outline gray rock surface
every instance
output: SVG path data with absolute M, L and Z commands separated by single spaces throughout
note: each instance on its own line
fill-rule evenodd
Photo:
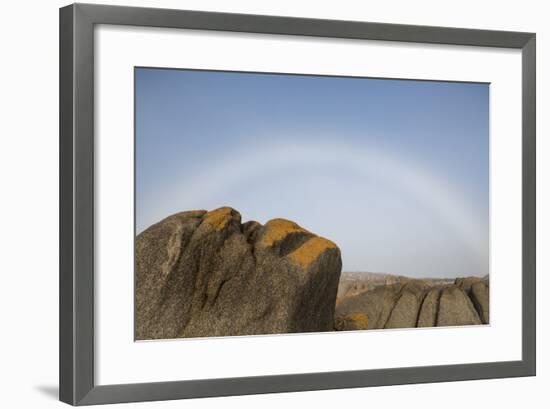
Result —
M 470 296 L 477 311 L 481 319 L 484 324 L 489 324 L 489 288 L 484 281 L 480 281 L 471 285 L 471 294 Z
M 341 330 L 372 329 L 383 329 L 400 295 L 403 285 L 399 284 L 384 286 L 380 286 L 372 290 L 346 298 L 336 305 L 335 325 L 335 330 Z
M 415 327 L 418 319 L 420 307 L 426 292 L 427 288 L 421 280 L 407 282 L 403 288 L 400 296 L 392 310 L 388 320 L 385 325 L 385 328 L 408 328 Z
M 468 294 L 470 293 L 473 284 L 477 283 L 484 280 L 483 278 L 475 277 L 464 277 L 462 278 L 456 278 L 455 281 L 455 285 L 459 287 L 463 290 Z
M 437 279 L 419 279 L 399 278 L 397 283 L 386 285 L 378 282 L 373 288 L 368 283 L 364 284 L 364 288 L 372 288 L 359 293 L 347 291 L 341 292 L 342 296 L 337 301 L 335 315 L 335 330 L 344 330 L 425 327 L 442 326 L 475 325 L 489 322 L 489 282 L 487 278 L 468 277 L 464 279 L 449 280 Z M 354 273 L 354 288 L 360 288 L 359 273 Z
M 436 325 L 439 306 L 439 300 L 441 293 L 441 288 L 432 288 L 427 294 L 423 300 L 418 319 L 417 324 L 418 327 L 432 327 Z
M 472 302 L 463 289 L 457 286 L 450 286 L 443 289 L 441 295 L 439 303 L 439 309 L 437 319 L 437 326 L 477 325 L 482 323 L 481 322 L 480 318 L 472 303 Z
M 316 235 L 287 220 L 275 218 L 264 225 L 252 221 L 242 224 L 240 214 L 233 209 L 225 207 L 209 212 L 200 210 L 178 213 L 163 220 L 139 234 L 136 241 L 136 339 L 149 339 L 328 331 L 333 329 L 335 302 L 342 261 L 339 249 L 334 243 Z

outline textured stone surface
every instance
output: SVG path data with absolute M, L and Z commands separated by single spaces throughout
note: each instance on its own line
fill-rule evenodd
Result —
M 381 286 L 369 291 L 346 298 L 337 305 L 335 325 L 335 330 L 349 330 L 358 329 L 352 317 L 362 314 L 366 315 L 368 324 L 367 329 L 383 329 L 399 296 L 403 286 L 400 284 L 393 284 L 395 285 Z
M 398 283 L 387 285 L 380 281 L 373 289 L 366 284 L 364 288 L 371 288 L 358 294 L 349 292 L 337 301 L 335 316 L 335 330 L 349 330 L 364 329 L 366 323 L 366 329 L 399 328 L 468 325 L 475 325 L 489 322 L 489 296 L 488 279 L 472 277 L 465 280 L 460 279 L 452 280 L 437 279 L 433 280 L 400 279 Z M 366 316 L 368 320 L 360 319 L 362 314 Z M 462 286 L 468 289 L 469 293 L 464 290 Z
M 423 301 L 420 311 L 417 323 L 417 327 L 432 327 L 436 325 L 439 305 L 439 300 L 441 292 L 441 288 L 433 288 L 428 292 Z
M 209 212 L 203 211 L 182 212 L 166 218 L 138 235 L 136 242 L 136 339 L 148 339 L 326 331 L 333 330 L 335 301 L 341 267 L 340 251 L 335 244 L 308 231 L 293 222 L 282 219 L 271 220 L 263 226 L 253 221 L 242 224 L 240 213 L 228 207 Z
M 335 328 L 342 331 L 344 330 L 348 331 L 353 330 L 364 330 L 368 329 L 369 319 L 367 313 L 357 312 L 355 313 L 351 313 L 348 315 L 340 315 L 335 318 Z
M 384 328 L 408 328 L 416 326 L 417 315 L 419 310 L 419 304 L 418 299 L 414 293 L 406 291 L 399 298 L 391 312 L 390 316 Z
M 402 290 L 401 294 L 392 311 L 385 325 L 385 328 L 408 328 L 415 327 L 418 319 L 420 307 L 427 290 L 427 288 L 421 280 L 407 282 Z
M 480 318 L 472 303 L 472 302 L 463 289 L 457 286 L 450 286 L 443 289 L 442 292 L 439 303 L 439 308 L 437 320 L 437 326 L 477 325 L 482 323 L 481 322 Z
M 481 319 L 484 324 L 489 324 L 489 287 L 482 281 L 472 284 L 470 296 L 477 311 Z
M 462 278 L 457 278 L 455 281 L 455 285 L 459 287 L 463 290 L 468 294 L 470 293 L 473 284 L 477 283 L 484 280 L 484 279 L 477 277 L 464 277 Z

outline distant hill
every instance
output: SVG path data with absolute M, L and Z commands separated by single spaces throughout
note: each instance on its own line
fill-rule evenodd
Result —
M 337 297 L 337 302 L 343 298 L 352 296 L 362 292 L 374 289 L 380 286 L 408 282 L 414 279 L 404 276 L 381 273 L 365 272 L 342 272 L 341 274 Z M 456 280 L 453 278 L 423 278 L 422 281 L 430 286 L 451 284 Z

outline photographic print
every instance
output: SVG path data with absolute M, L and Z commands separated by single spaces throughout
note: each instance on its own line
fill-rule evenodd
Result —
M 140 340 L 457 326 L 489 324 L 489 230 L 490 226 L 489 151 L 489 84 L 481 83 L 135 67 L 135 339 Z

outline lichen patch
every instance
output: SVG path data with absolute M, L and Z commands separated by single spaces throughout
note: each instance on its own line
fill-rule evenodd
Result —
M 321 237 L 315 236 L 303 244 L 291 253 L 288 256 L 289 260 L 294 263 L 299 265 L 304 268 L 308 266 L 320 256 L 324 252 L 329 249 L 336 248 L 338 247 L 331 241 Z
M 265 225 L 265 229 L 261 240 L 261 244 L 265 246 L 271 246 L 275 243 L 281 241 L 290 234 L 299 232 L 303 232 L 307 233 L 307 231 L 295 223 L 285 219 L 275 219 L 268 221 Z
M 358 329 L 367 329 L 368 327 L 368 317 L 366 313 L 353 313 L 349 318 L 349 319 L 353 324 L 354 327 Z
M 211 226 L 214 230 L 218 231 L 223 229 L 230 221 L 232 219 L 232 215 L 233 209 L 229 207 L 222 207 L 209 212 L 204 216 L 203 222 Z

